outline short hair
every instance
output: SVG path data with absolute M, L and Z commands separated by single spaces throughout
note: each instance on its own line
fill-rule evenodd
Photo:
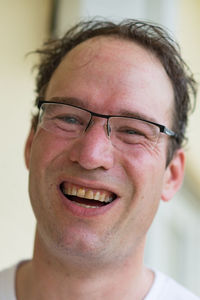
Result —
M 95 20 L 82 21 L 67 31 L 63 37 L 51 39 L 44 44 L 43 48 L 34 51 L 40 55 L 40 62 L 37 66 L 38 71 L 36 79 L 36 90 L 37 96 L 43 96 L 53 73 L 68 52 L 81 43 L 89 39 L 100 36 L 111 36 L 129 41 L 135 42 L 155 55 L 159 60 L 163 66 L 172 84 L 174 93 L 174 106 L 172 119 L 173 121 L 172 128 L 177 134 L 177 138 L 171 138 L 168 148 L 167 163 L 171 160 L 175 151 L 183 146 L 183 142 L 186 140 L 185 133 L 188 121 L 188 114 L 192 107 L 192 96 L 195 101 L 197 91 L 196 88 L 196 83 L 190 70 L 182 58 L 180 52 L 180 47 L 164 28 L 154 23 L 138 20 L 130 19 L 119 22 L 115 22 L 93 19 Z M 32 126 L 36 129 L 38 116 L 34 116 L 32 120 Z

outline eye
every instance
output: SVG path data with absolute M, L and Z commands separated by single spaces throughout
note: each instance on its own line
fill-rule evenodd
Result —
M 82 123 L 80 119 L 74 116 L 71 116 L 65 115 L 63 116 L 57 116 L 57 120 L 58 119 L 68 124 L 77 125 L 81 125 Z
M 136 134 L 140 134 L 138 132 L 133 129 L 129 129 L 125 130 L 125 133 L 132 135 Z
M 120 131 L 119 132 L 123 134 L 132 135 L 143 135 L 145 134 L 135 129 L 131 128 L 122 128 L 118 130 Z

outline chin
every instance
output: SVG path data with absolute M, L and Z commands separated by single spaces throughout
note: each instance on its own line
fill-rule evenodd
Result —
M 79 226 L 73 226 L 73 228 L 68 226 L 68 230 L 64 231 L 54 227 L 51 231 L 49 226 L 47 230 L 39 230 L 41 244 L 43 244 L 48 252 L 51 252 L 54 256 L 65 257 L 71 259 L 76 257 L 92 259 L 92 258 L 99 258 L 103 255 L 105 247 L 105 238 L 101 238 L 95 233 L 84 229 Z

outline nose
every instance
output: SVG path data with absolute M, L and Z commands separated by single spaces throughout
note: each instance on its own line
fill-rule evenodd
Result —
M 92 123 L 84 134 L 73 143 L 69 156 L 71 161 L 76 162 L 84 168 L 88 170 L 94 170 L 92 169 L 102 168 L 106 170 L 111 169 L 114 163 L 114 150 L 111 142 L 107 135 L 106 129 L 102 125 L 102 121 L 105 122 L 105 120 L 99 120 L 99 122 L 92 122 Z

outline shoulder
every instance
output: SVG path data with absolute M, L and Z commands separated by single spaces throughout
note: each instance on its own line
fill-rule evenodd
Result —
M 158 271 L 154 271 L 155 275 L 155 279 L 152 287 L 149 293 L 144 300 L 195 300 L 200 300 L 200 298 L 196 296 L 184 287 L 171 278 Z
M 17 267 L 17 264 L 13 266 L 4 270 L 0 271 L 0 299 L 11 300 L 15 300 L 15 275 Z

